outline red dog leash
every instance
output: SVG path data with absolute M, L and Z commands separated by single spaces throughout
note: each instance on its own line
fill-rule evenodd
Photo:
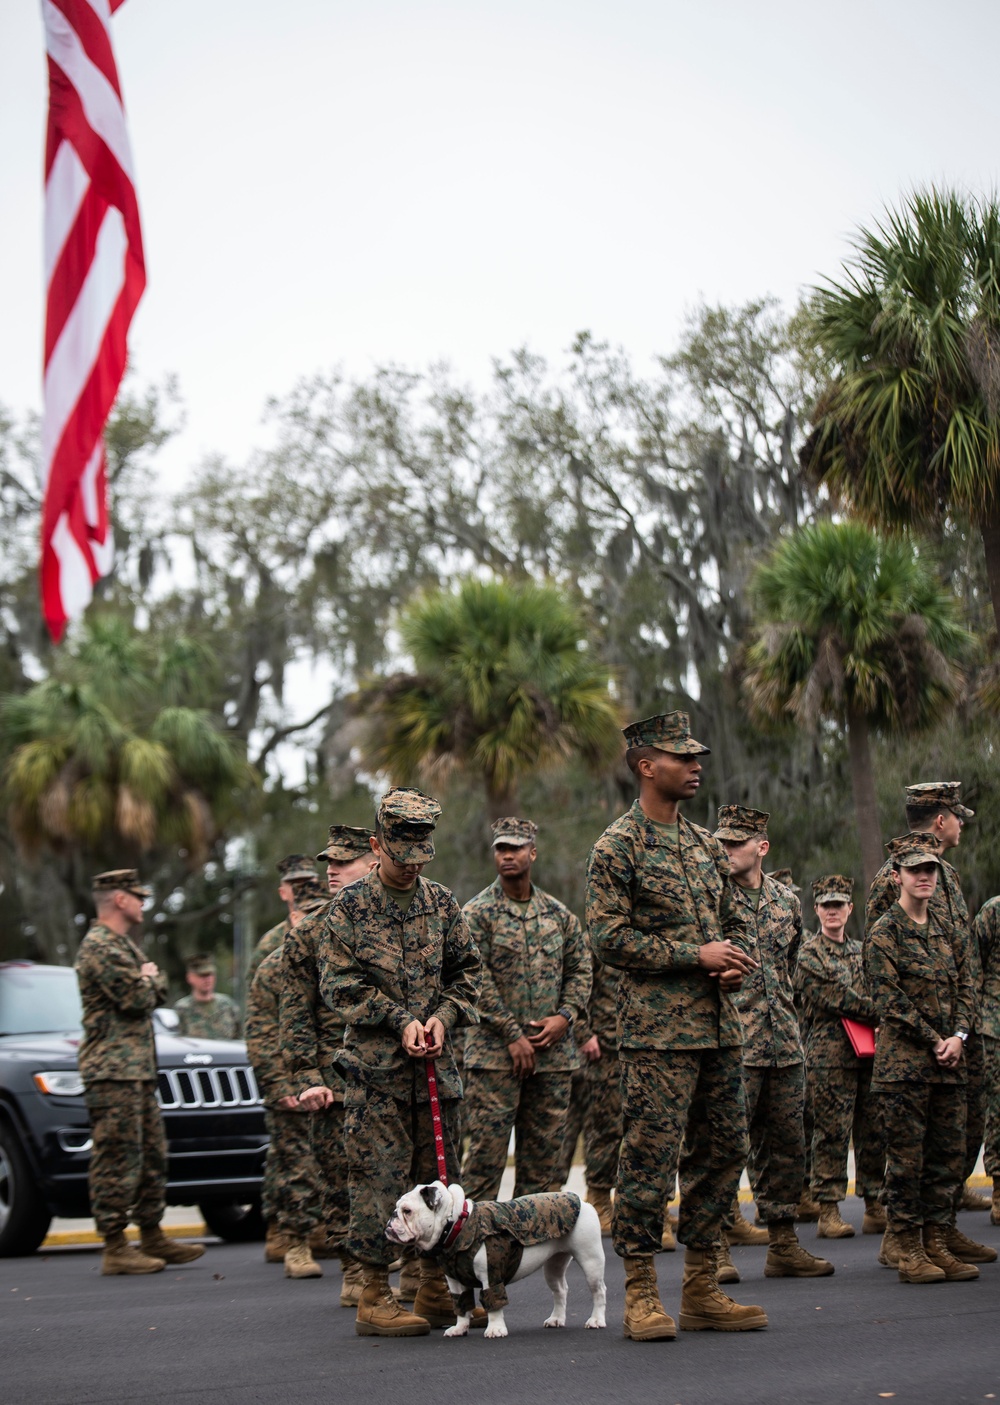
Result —
M 448 1184 L 442 1120 L 435 1065 L 433 1060 L 427 1059 L 425 1064 L 435 1149 L 439 1179 L 444 1185 Z

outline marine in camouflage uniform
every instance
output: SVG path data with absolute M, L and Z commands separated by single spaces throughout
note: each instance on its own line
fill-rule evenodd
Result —
M 749 951 L 757 964 L 732 997 L 741 1017 L 743 1034 L 743 1071 L 750 1150 L 748 1169 L 755 1198 L 769 1234 L 765 1276 L 813 1277 L 833 1274 L 833 1265 L 800 1247 L 793 1225 L 803 1186 L 805 1062 L 794 997 L 793 974 L 802 935 L 801 904 L 790 888 L 762 874 L 762 861 L 768 850 L 768 813 L 737 804 L 720 807 L 715 837 L 727 852 L 735 897 L 749 937 Z
M 687 1247 L 680 1327 L 738 1329 L 767 1325 L 761 1308 L 740 1308 L 717 1289 L 716 1271 L 723 1216 L 735 1196 L 747 1148 L 740 1017 L 731 993 L 755 964 L 746 952 L 747 930 L 730 881 L 728 860 L 717 839 L 679 814 L 677 803 L 696 794 L 705 747 L 692 738 L 687 715 L 678 711 L 626 727 L 626 761 L 640 785 L 639 800 L 599 838 L 590 855 L 587 880 L 587 923 L 595 957 L 618 971 L 618 1042 L 622 1071 L 623 1133 L 613 1213 L 613 1243 L 626 1268 L 625 1335 L 641 1341 L 673 1337 L 676 1326 L 660 1304 L 652 1257 L 661 1246 L 664 1213 L 680 1163 L 681 1197 L 678 1237 Z
M 852 910 L 853 879 L 837 874 L 822 877 L 813 882 L 813 905 L 821 921 L 821 930 L 808 936 L 800 949 L 795 977 L 805 1042 L 808 1081 L 815 1113 L 812 1164 L 812 1196 L 822 1207 L 820 1237 L 851 1237 L 854 1229 L 841 1220 L 837 1206 L 846 1197 L 848 1155 L 853 1134 L 856 1172 L 855 1193 L 865 1200 L 869 1233 L 886 1227 L 879 1223 L 877 1200 L 883 1179 L 885 1156 L 871 1101 L 872 1058 L 857 1056 L 842 1022 L 846 1018 L 872 1027 L 876 1023 L 875 1009 L 865 987 L 861 943 L 846 935 L 845 926 Z
M 161 1113 L 156 1097 L 156 1055 L 151 1014 L 166 998 L 167 982 L 129 935 L 143 925 L 143 900 L 152 894 L 140 884 L 137 870 L 123 869 L 98 874 L 91 883 L 98 916 L 81 944 L 75 963 L 83 1010 L 83 1036 L 79 1051 L 79 1068 L 92 1129 L 92 1147 L 88 1171 L 91 1211 L 106 1245 L 102 1273 L 146 1273 L 162 1269 L 165 1262 L 188 1262 L 204 1253 L 200 1247 L 180 1245 L 166 1239 L 159 1226 L 165 1207 L 167 1152 Z M 141 1251 L 125 1243 L 124 1232 L 131 1218 L 141 1227 Z
M 1000 898 L 994 896 L 985 903 L 974 920 L 973 931 L 980 958 L 982 976 L 980 1020 L 985 1056 L 985 1105 L 984 1166 L 993 1183 L 991 1223 L 1000 1226 Z
M 941 843 L 940 876 L 930 906 L 937 922 L 951 927 L 957 939 L 968 946 L 966 959 L 973 974 L 976 1003 L 963 1060 L 966 1076 L 966 1160 L 955 1208 L 987 1208 L 965 1185 L 975 1168 L 984 1135 L 985 1113 L 985 1057 L 979 1018 L 979 999 L 982 982 L 977 946 L 972 936 L 970 919 L 958 872 L 944 857 L 944 852 L 959 845 L 963 825 L 975 812 L 961 804 L 961 782 L 931 782 L 907 786 L 905 792 L 906 820 L 912 832 L 932 832 Z M 900 889 L 893 876 L 891 863 L 886 862 L 875 877 L 866 904 L 866 931 L 894 905 Z
M 281 1036 L 279 1010 L 282 982 L 282 951 L 276 950 L 261 962 L 247 996 L 246 1036 L 247 1052 L 264 1105 L 269 1141 L 262 1190 L 262 1208 L 265 1221 L 296 1243 L 304 1245 L 318 1224 L 326 1221 L 325 1187 L 311 1148 L 310 1126 L 313 1116 L 301 1106 Z M 308 1276 L 319 1276 L 321 1270 L 314 1264 Z
M 178 1033 L 185 1037 L 227 1040 L 234 1040 L 240 1038 L 240 1021 L 238 1005 L 229 997 L 215 991 L 216 964 L 210 955 L 199 954 L 188 958 L 186 965 L 187 978 L 193 993 L 176 1001 L 174 1008 L 178 1016 Z
M 344 1076 L 335 1062 L 343 1046 L 345 1024 L 322 1000 L 319 989 L 318 954 L 329 905 L 341 890 L 340 878 L 346 875 L 349 883 L 372 867 L 375 861 L 370 848 L 371 830 L 337 824 L 330 826 L 327 846 L 317 859 L 328 863 L 328 893 L 324 896 L 318 888 L 307 897 L 302 895 L 304 918 L 287 933 L 282 949 L 282 982 L 280 1006 L 281 1041 L 301 1104 L 313 1111 L 311 1122 L 312 1148 L 325 1186 L 327 1247 L 341 1252 L 348 1228 L 350 1211 L 347 1158 L 344 1143 Z
M 345 1136 L 349 1166 L 350 1226 L 346 1247 L 363 1265 L 364 1285 L 355 1328 L 359 1335 L 416 1335 L 427 1331 L 431 1322 L 449 1326 L 455 1320 L 451 1298 L 439 1269 L 424 1266 L 412 1314 L 402 1312 L 389 1293 L 387 1272 L 393 1251 L 383 1232 L 399 1196 L 415 1184 L 434 1180 L 438 1173 L 426 1070 L 427 1057 L 434 1059 L 441 1110 L 445 1157 L 449 1168 L 459 1165 L 454 1136 L 455 1110 L 463 1090 L 445 1039 L 450 1030 L 475 1023 L 482 962 L 458 903 L 447 889 L 419 875 L 434 853 L 432 833 L 441 809 L 437 802 L 413 789 L 389 790 L 379 806 L 374 847 L 379 867 L 338 895 L 326 917 L 318 956 L 319 984 L 323 1000 L 346 1027 L 340 1064 L 346 1071 Z
M 567 1181 L 581 1131 L 583 1135 L 587 1199 L 597 1208 L 605 1234 L 610 1232 L 611 1192 L 616 1180 L 622 1133 L 621 1074 L 618 1056 L 617 1031 L 617 994 L 620 972 L 594 958 L 592 962 L 592 990 L 585 1021 L 574 1027 L 582 1067 L 574 1079 L 570 1113 L 563 1145 L 562 1182 Z
M 591 957 L 579 921 L 567 907 L 530 882 L 538 827 L 528 820 L 508 816 L 492 825 L 498 879 L 464 906 L 463 912 L 483 962 L 478 1024 L 467 1032 L 464 1052 L 465 1117 L 468 1145 L 461 1172 L 462 1187 L 470 1200 L 494 1201 L 499 1194 L 511 1133 L 515 1136 L 515 1197 L 556 1190 L 561 1186 L 561 1159 L 573 1072 L 580 1064 L 570 1029 L 584 1016 L 591 988 Z
M 900 1246 L 899 1272 L 904 1281 L 924 1282 L 945 1277 L 975 1277 L 977 1272 L 955 1272 L 943 1234 L 953 1220 L 957 1193 L 962 1183 L 965 1152 L 965 1071 L 962 1053 L 975 1010 L 975 974 L 969 959 L 969 945 L 950 922 L 942 922 L 928 904 L 940 866 L 941 845 L 934 834 L 910 833 L 886 844 L 895 871 L 900 873 L 900 899 L 867 930 L 864 949 L 865 978 L 879 1022 L 872 1085 L 886 1129 L 887 1161 L 883 1198 L 891 1230 Z
M 292 885 L 295 880 L 318 879 L 315 860 L 306 855 L 293 854 L 279 861 L 276 866 L 280 877 L 278 895 L 288 908 L 288 917 L 271 928 L 261 937 L 252 954 L 247 973 L 247 986 L 251 984 L 262 961 L 282 944 L 287 933 L 296 922 L 301 919 L 295 905 L 294 891 Z

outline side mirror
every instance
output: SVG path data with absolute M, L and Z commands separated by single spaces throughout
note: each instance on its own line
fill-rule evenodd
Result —
M 153 1013 L 153 1020 L 167 1033 L 175 1033 L 179 1027 L 179 1017 L 176 1011 L 167 1007 L 159 1007 Z

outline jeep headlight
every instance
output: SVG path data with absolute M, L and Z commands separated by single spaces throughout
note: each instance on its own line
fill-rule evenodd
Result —
M 84 1091 L 84 1084 L 82 1078 L 77 1070 L 54 1071 L 38 1072 L 33 1075 L 34 1082 L 39 1091 L 44 1094 L 56 1096 L 81 1096 Z

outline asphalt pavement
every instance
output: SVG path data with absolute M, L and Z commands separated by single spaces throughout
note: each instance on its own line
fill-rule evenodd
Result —
M 622 1339 L 623 1273 L 608 1241 L 609 1327 L 601 1332 L 582 1328 L 591 1306 L 582 1275 L 571 1266 L 568 1327 L 557 1332 L 540 1326 L 551 1304 L 541 1273 L 511 1288 L 507 1340 L 486 1341 L 480 1331 L 458 1340 L 430 1337 L 384 1341 L 355 1337 L 352 1312 L 338 1307 L 339 1267 L 327 1262 L 323 1280 L 288 1281 L 279 1266 L 264 1264 L 261 1245 L 210 1244 L 197 1263 L 143 1278 L 101 1278 L 96 1248 L 52 1249 L 29 1258 L 0 1260 L 0 1394 L 5 1405 L 120 1405 L 124 1402 L 236 1405 L 310 1405 L 314 1402 L 420 1405 L 525 1405 L 535 1401 L 589 1405 L 648 1401 L 660 1405 L 837 1405 L 893 1399 L 901 1405 L 957 1405 L 1000 1398 L 1000 1262 L 982 1267 L 978 1282 L 907 1286 L 876 1263 L 877 1237 L 815 1243 L 815 1226 L 801 1226 L 803 1243 L 833 1258 L 836 1276 L 808 1281 L 763 1279 L 764 1247 L 733 1250 L 744 1282 L 729 1291 L 740 1301 L 763 1304 L 771 1320 L 767 1331 L 742 1334 L 679 1333 L 675 1342 L 637 1344 Z M 677 1316 L 683 1252 L 656 1258 L 666 1310 Z M 964 1232 L 1000 1250 L 1000 1233 L 983 1214 L 962 1214 Z M 842 1209 L 860 1231 L 861 1206 L 852 1199 Z

